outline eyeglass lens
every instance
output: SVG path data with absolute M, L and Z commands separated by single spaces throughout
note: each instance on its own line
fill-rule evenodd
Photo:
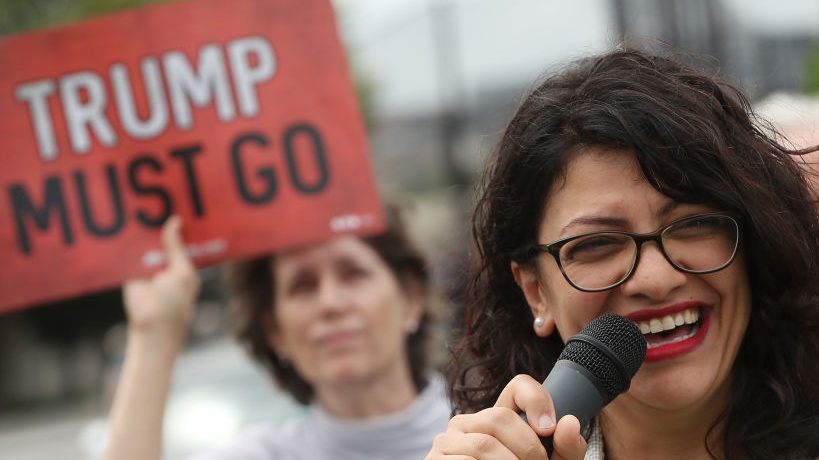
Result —
M 725 267 L 733 258 L 737 247 L 738 237 L 738 228 L 736 222 L 730 217 L 722 215 L 695 216 L 672 223 L 661 232 L 661 248 L 670 262 L 680 270 L 695 273 L 702 273 L 715 271 Z M 561 266 L 566 276 L 573 284 L 582 289 L 595 290 L 604 289 L 620 283 L 633 271 L 638 255 L 638 246 L 635 237 L 624 233 L 602 232 L 589 235 L 569 241 L 560 248 L 559 255 Z

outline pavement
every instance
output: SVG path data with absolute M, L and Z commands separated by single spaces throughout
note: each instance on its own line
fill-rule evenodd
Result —
M 164 459 L 179 460 L 201 450 L 207 450 L 231 439 L 243 429 L 259 423 L 276 426 L 299 418 L 305 410 L 275 388 L 262 368 L 250 361 L 243 349 L 230 339 L 218 339 L 188 350 L 178 359 L 165 419 Z M 100 451 L 105 442 L 107 408 L 104 396 L 82 400 L 40 405 L 36 410 L 13 413 L 0 413 L 0 460 L 97 460 L 93 453 Z
M 61 404 L 56 408 L 44 408 L 33 411 L 0 414 L 0 460 L 94 460 L 88 455 L 83 453 L 80 444 L 80 435 L 90 421 L 104 414 L 101 404 L 77 401 Z

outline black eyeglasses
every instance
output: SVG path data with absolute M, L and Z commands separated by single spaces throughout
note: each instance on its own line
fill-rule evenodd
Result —
M 617 231 L 590 232 L 565 238 L 548 244 L 534 244 L 529 251 L 531 256 L 546 251 L 553 256 L 565 278 L 576 289 L 587 292 L 603 291 L 620 285 L 631 276 L 639 260 L 642 243 L 650 241 L 656 242 L 667 261 L 677 269 L 685 273 L 702 274 L 716 272 L 728 266 L 735 258 L 739 245 L 739 219 L 731 214 L 716 212 L 689 216 L 673 221 L 651 233 L 639 234 Z

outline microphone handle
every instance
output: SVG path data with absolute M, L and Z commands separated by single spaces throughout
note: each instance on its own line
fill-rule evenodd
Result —
M 576 362 L 560 358 L 544 381 L 543 386 L 549 391 L 554 404 L 556 416 L 555 421 L 568 414 L 576 416 L 582 424 L 589 421 L 608 402 L 605 397 L 606 391 L 592 372 Z
M 590 371 L 579 364 L 565 359 L 559 359 L 552 370 L 542 384 L 549 392 L 552 398 L 555 409 L 555 422 L 559 421 L 564 415 L 571 414 L 577 417 L 582 425 L 587 422 L 608 402 L 605 398 L 606 393 L 595 376 Z M 547 437 L 540 436 L 540 440 L 550 457 L 553 451 L 553 442 L 551 436 Z M 525 413 L 520 414 L 526 420 Z

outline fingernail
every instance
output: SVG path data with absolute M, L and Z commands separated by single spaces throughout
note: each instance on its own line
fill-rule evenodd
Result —
M 544 414 L 538 418 L 538 425 L 540 429 L 548 429 L 554 426 L 554 422 L 552 418 L 547 414 Z

